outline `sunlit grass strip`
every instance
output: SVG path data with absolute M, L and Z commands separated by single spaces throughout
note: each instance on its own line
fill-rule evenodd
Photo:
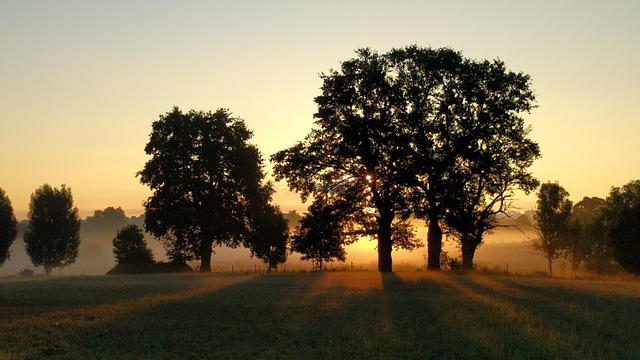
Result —
M 171 358 L 322 359 L 351 358 L 357 359 L 492 358 L 503 359 L 536 358 L 635 358 L 640 351 L 640 336 L 636 328 L 640 320 L 640 283 L 633 281 L 617 282 L 585 281 L 480 275 L 471 276 L 415 273 L 381 274 L 373 272 L 246 275 L 156 275 L 49 279 L 33 281 L 0 281 L 0 358 L 143 359 Z

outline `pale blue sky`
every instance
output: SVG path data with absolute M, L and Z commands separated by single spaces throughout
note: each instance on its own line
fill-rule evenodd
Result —
M 19 217 L 24 217 L 32 190 L 46 182 L 54 186 L 69 184 L 83 216 L 108 206 L 121 206 L 131 215 L 139 213 L 148 192 L 134 176 L 147 159 L 143 151 L 154 119 L 174 106 L 204 110 L 225 107 L 245 119 L 265 157 L 302 139 L 310 130 L 315 109 L 313 97 L 319 95 L 319 72 L 338 67 L 340 61 L 350 58 L 357 47 L 371 47 L 382 52 L 405 45 L 451 47 L 472 58 L 502 58 L 510 69 L 532 75 L 539 107 L 526 118 L 533 127 L 532 137 L 539 142 L 544 156 L 532 168 L 541 181 L 556 180 L 568 189 L 576 201 L 585 196 L 606 196 L 609 188 L 640 178 L 639 141 L 640 126 L 640 1 L 201 1 L 1 1 L 0 6 L 0 186 L 6 190 Z M 295 206 L 296 197 L 280 194 L 277 198 L 285 211 Z M 531 198 L 521 197 L 523 207 L 531 203 Z

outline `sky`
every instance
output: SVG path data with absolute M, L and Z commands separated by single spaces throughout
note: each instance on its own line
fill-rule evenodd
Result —
M 574 202 L 585 196 L 606 197 L 610 189 L 640 177 L 640 4 L 637 0 L 621 1 L 375 1 L 99 1 L 44 1 L 2 0 L 0 4 L 0 188 L 5 190 L 19 219 L 25 219 L 31 194 L 43 184 L 70 186 L 83 219 L 97 209 L 121 206 L 128 215 L 139 215 L 150 192 L 136 177 L 148 158 L 144 151 L 153 121 L 176 105 L 184 110 L 213 110 L 223 107 L 245 120 L 266 160 L 268 156 L 303 139 L 313 126 L 314 97 L 320 94 L 321 81 L 318 74 L 340 66 L 340 62 L 352 58 L 356 48 L 369 47 L 380 52 L 408 45 L 454 48 L 470 59 L 502 59 L 510 70 L 531 75 L 538 107 L 524 117 L 532 128 L 531 137 L 541 145 L 542 157 L 530 170 L 541 181 L 557 181 L 569 191 Z M 305 209 L 295 194 L 287 193 L 285 183 L 278 183 L 275 200 L 284 211 Z M 533 206 L 535 195 L 518 194 L 516 205 L 525 210 Z

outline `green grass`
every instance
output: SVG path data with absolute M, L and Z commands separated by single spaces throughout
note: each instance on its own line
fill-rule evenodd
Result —
M 17 279 L 0 279 L 0 359 L 283 359 L 613 359 L 636 358 L 640 352 L 640 283 L 633 281 L 596 281 L 480 275 L 405 273 L 382 275 L 371 272 L 351 273 L 309 273 L 253 275 L 154 275 Z

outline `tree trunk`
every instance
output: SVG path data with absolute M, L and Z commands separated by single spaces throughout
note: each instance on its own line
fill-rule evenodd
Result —
M 200 268 L 200 273 L 210 273 L 211 271 L 212 244 L 211 240 L 205 240 L 203 239 L 201 243 L 200 250 L 201 263 Z
M 473 261 L 475 253 L 477 247 L 472 244 L 470 240 L 469 240 L 462 243 L 462 268 L 466 271 L 470 270 L 474 270 L 474 266 Z
M 576 252 L 574 249 L 570 255 L 571 270 L 574 275 L 577 273 L 580 261 L 579 261 L 577 255 L 576 257 Z
M 429 216 L 429 224 L 427 238 L 428 257 L 427 262 L 427 270 L 441 270 L 440 265 L 440 257 L 442 245 L 442 231 L 439 225 L 437 216 Z
M 44 266 L 44 272 L 46 276 L 50 276 L 52 272 L 52 267 L 50 266 Z
M 379 272 L 392 272 L 392 249 L 391 228 L 391 224 L 393 220 L 393 215 L 382 216 L 382 214 L 378 220 L 378 268 Z
M 550 258 L 548 258 L 548 262 L 549 272 L 550 277 L 553 277 L 552 266 L 552 262 L 554 261 Z

